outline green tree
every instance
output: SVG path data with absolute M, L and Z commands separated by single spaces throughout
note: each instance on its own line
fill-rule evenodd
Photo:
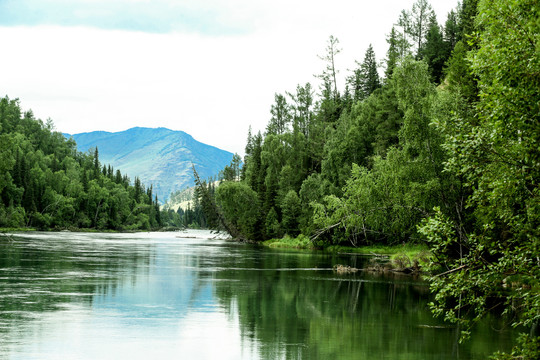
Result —
M 324 54 L 318 56 L 323 62 L 324 60 L 326 66 L 324 71 L 319 75 L 316 76 L 323 81 L 323 91 L 328 93 L 327 97 L 337 100 L 339 95 L 337 84 L 337 77 L 338 71 L 336 67 L 336 57 L 342 50 L 339 46 L 339 39 L 331 35 L 327 42 L 327 46 Z
M 472 115 L 457 119 L 453 134 L 448 137 L 445 145 L 451 156 L 446 169 L 463 177 L 465 184 L 471 193 L 467 200 L 471 224 L 450 219 L 440 213 L 426 222 L 421 230 L 432 244 L 435 257 L 445 265 L 447 271 L 433 278 L 432 287 L 436 294 L 433 310 L 448 319 L 464 326 L 465 334 L 471 324 L 479 320 L 492 308 L 497 306 L 508 316 L 512 315 L 512 325 L 530 326 L 531 332 L 520 339 L 520 343 L 511 355 L 497 354 L 500 359 L 517 358 L 537 359 L 540 354 L 540 341 L 538 328 L 540 319 L 540 264 L 538 260 L 540 252 L 540 207 L 538 183 L 540 176 L 540 152 L 538 148 L 540 115 L 540 57 L 538 51 L 540 44 L 540 6 L 536 0 L 480 0 L 478 6 L 477 28 L 481 30 L 478 37 L 478 49 L 469 52 L 472 73 L 478 78 L 479 99 Z M 462 314 L 466 311 L 473 315 L 467 319 Z
M 374 91 L 381 86 L 379 76 L 377 69 L 377 63 L 374 51 L 371 43 L 366 51 L 364 59 L 361 64 L 357 62 L 358 68 L 354 70 L 352 75 L 348 79 L 348 83 L 351 87 L 353 91 L 353 97 L 354 101 L 362 100 L 368 97 Z
M 443 75 L 443 68 L 449 56 L 449 44 L 446 43 L 443 38 L 443 34 L 440 27 L 437 22 L 435 16 L 433 16 L 430 22 L 430 26 L 426 35 L 426 41 L 424 46 L 421 51 L 421 55 L 428 65 L 432 79 L 436 84 L 440 83 Z
M 423 62 L 416 61 L 409 57 L 395 69 L 392 79 L 399 108 L 403 113 L 403 123 L 399 131 L 399 146 L 388 150 L 383 158 L 378 156 L 371 159 L 373 163 L 371 168 L 357 166 L 353 163 L 351 176 L 345 183 L 342 196 L 329 195 L 316 205 L 313 220 L 318 229 L 314 237 L 329 242 L 338 242 L 347 241 L 355 247 L 362 243 L 408 241 L 417 237 L 416 227 L 420 220 L 429 215 L 435 205 L 445 202 L 450 185 L 441 174 L 444 154 L 440 146 L 442 138 L 430 124 L 435 112 L 438 94 L 430 81 L 427 65 Z M 363 120 L 368 124 L 373 124 L 373 120 L 366 116 Z M 365 131 L 366 136 L 374 131 L 368 127 Z M 373 94 L 366 103 L 378 98 Z M 370 108 L 366 106 L 367 114 L 371 113 Z
M 269 238 L 278 238 L 278 237 L 282 236 L 281 229 L 277 213 L 274 207 L 272 207 L 268 213 L 266 217 L 265 226 L 265 232 Z
M 302 133 L 307 140 L 310 136 L 310 128 L 313 115 L 312 110 L 314 103 L 313 91 L 310 83 L 307 83 L 303 86 L 297 85 L 296 94 L 287 93 L 294 103 L 292 106 L 293 116 L 293 130 Z
M 281 205 L 282 211 L 282 222 L 284 230 L 288 235 L 294 236 L 298 235 L 299 231 L 299 218 L 301 214 L 301 204 L 300 199 L 297 194 L 294 190 L 290 190 L 286 195 L 283 200 Z
M 0 192 L 12 181 L 11 177 L 10 172 L 15 164 L 15 160 L 13 157 L 13 149 L 11 140 L 9 136 L 3 133 L 0 137 Z
M 244 183 L 236 182 L 225 182 L 216 188 L 216 201 L 226 219 L 238 230 L 242 238 L 253 240 L 262 240 L 257 237 L 258 233 L 257 224 L 260 220 L 261 213 L 257 193 Z
M 416 49 L 416 58 L 421 58 L 423 48 L 426 40 L 426 36 L 431 26 L 432 20 L 430 20 L 436 16 L 431 6 L 427 0 L 417 0 L 413 5 L 410 14 L 410 19 L 409 34 Z
M 460 36 L 459 40 L 464 40 L 467 44 L 471 39 L 471 38 L 476 31 L 476 25 L 475 20 L 478 14 L 478 6 L 479 0 L 463 0 L 458 10 L 458 15 L 459 19 L 458 26 L 460 32 Z
M 291 121 L 290 106 L 287 102 L 285 96 L 280 94 L 275 94 L 275 104 L 271 106 L 271 112 L 272 116 L 267 126 L 267 134 L 271 134 L 280 135 L 286 132 Z
M 397 42 L 399 54 L 399 59 L 402 59 L 407 56 L 411 54 L 411 46 L 412 46 L 410 38 L 412 22 L 410 11 L 402 10 L 399 17 L 396 26 L 399 30 L 397 33 Z
M 458 41 L 461 40 L 461 35 L 459 25 L 459 17 L 457 13 L 452 9 L 448 14 L 447 19 L 444 26 L 444 31 L 443 35 L 445 43 L 447 44 L 447 48 L 451 51 L 455 46 Z
M 94 179 L 98 179 L 99 177 L 100 167 L 99 156 L 99 152 L 97 146 L 94 151 L 94 157 L 93 161 L 94 165 Z
M 400 56 L 400 51 L 398 34 L 393 26 L 391 31 L 386 40 L 389 46 L 387 53 L 386 61 L 385 77 L 387 83 L 391 77 L 394 69 L 398 63 Z
M 342 51 L 339 47 L 339 40 L 331 35 L 328 40 L 324 55 L 318 57 L 325 62 L 325 68 L 321 74 L 316 76 L 323 81 L 320 86 L 320 100 L 318 104 L 318 121 L 314 121 L 315 129 L 312 125 L 311 134 L 312 139 L 320 136 L 324 136 L 320 128 L 324 128 L 325 124 L 334 123 L 338 120 L 342 110 L 342 102 L 340 93 L 337 84 L 337 77 L 338 71 L 336 67 L 336 57 Z

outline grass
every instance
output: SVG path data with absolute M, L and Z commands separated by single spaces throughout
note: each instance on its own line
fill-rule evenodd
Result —
M 338 245 L 332 245 L 322 248 L 314 246 L 306 235 L 300 235 L 294 238 L 287 235 L 280 239 L 273 239 L 265 241 L 261 244 L 273 248 L 288 248 L 314 250 L 319 249 L 323 251 L 332 253 L 359 254 L 370 255 L 387 258 L 390 267 L 396 269 L 403 269 L 413 267 L 425 267 L 429 262 L 430 256 L 429 248 L 423 244 L 376 245 L 369 245 L 357 247 L 353 247 Z
M 262 245 L 272 248 L 286 248 L 301 249 L 314 250 L 316 249 L 307 236 L 301 234 L 297 237 L 293 238 L 287 235 L 280 239 L 271 239 L 263 242 Z

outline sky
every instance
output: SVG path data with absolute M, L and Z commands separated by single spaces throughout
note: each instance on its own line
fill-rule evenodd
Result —
M 384 59 L 388 47 L 385 39 L 403 9 L 410 10 L 415 0 L 325 0 L 0 0 L 0 36 L 2 47 L 0 59 L 0 95 L 19 99 L 23 110 L 32 110 L 35 116 L 43 120 L 52 119 L 57 131 L 71 134 L 101 130 L 115 132 L 137 126 L 166 128 L 185 131 L 199 141 L 235 153 L 243 155 L 249 127 L 255 132 L 265 130 L 275 93 L 294 92 L 297 85 L 309 82 L 318 90 L 319 80 L 313 76 L 322 72 L 326 65 L 316 55 L 323 55 L 329 35 L 339 38 L 341 51 L 335 61 L 339 72 L 338 87 L 345 88 L 345 78 L 355 66 L 355 61 L 362 61 L 367 47 L 372 44 L 378 60 Z M 456 7 L 457 0 L 430 0 L 439 22 L 444 23 L 448 12 Z

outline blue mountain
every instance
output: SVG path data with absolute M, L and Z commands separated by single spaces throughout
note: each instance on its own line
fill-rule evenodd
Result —
M 193 175 L 191 165 L 193 163 L 202 180 L 217 175 L 221 169 L 230 164 L 233 154 L 215 147 L 198 142 L 190 135 L 182 131 L 175 131 L 164 128 L 150 128 L 136 127 L 120 132 L 113 132 L 97 131 L 70 135 L 64 134 L 68 138 L 73 137 L 77 144 L 78 150 L 83 152 L 92 151 L 97 146 L 101 164 L 109 164 L 128 176 L 133 180 L 137 175 L 146 187 L 153 186 L 153 191 L 161 202 L 165 202 L 171 193 L 194 185 Z

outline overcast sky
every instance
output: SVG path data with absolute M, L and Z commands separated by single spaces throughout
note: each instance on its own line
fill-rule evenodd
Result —
M 329 35 L 339 38 L 342 51 L 336 60 L 340 75 L 338 86 L 344 88 L 344 78 L 357 60 L 362 61 L 367 46 L 372 43 L 378 60 L 384 59 L 387 49 L 386 38 L 402 9 L 410 9 L 415 0 L 297 0 L 0 0 L 0 36 L 2 47 L 0 59 L 0 95 L 20 99 L 23 110 L 32 109 L 37 118 L 52 119 L 58 131 L 72 134 L 97 130 L 120 131 L 136 126 L 163 127 L 187 132 L 197 140 L 233 152 L 243 154 L 248 127 L 263 131 L 270 116 L 270 109 L 276 92 L 294 91 L 297 84 L 311 83 L 317 90 L 319 83 L 314 76 L 325 68 L 317 54 L 323 54 Z M 455 0 L 431 0 L 440 22 L 444 23 L 448 12 L 458 4 Z

